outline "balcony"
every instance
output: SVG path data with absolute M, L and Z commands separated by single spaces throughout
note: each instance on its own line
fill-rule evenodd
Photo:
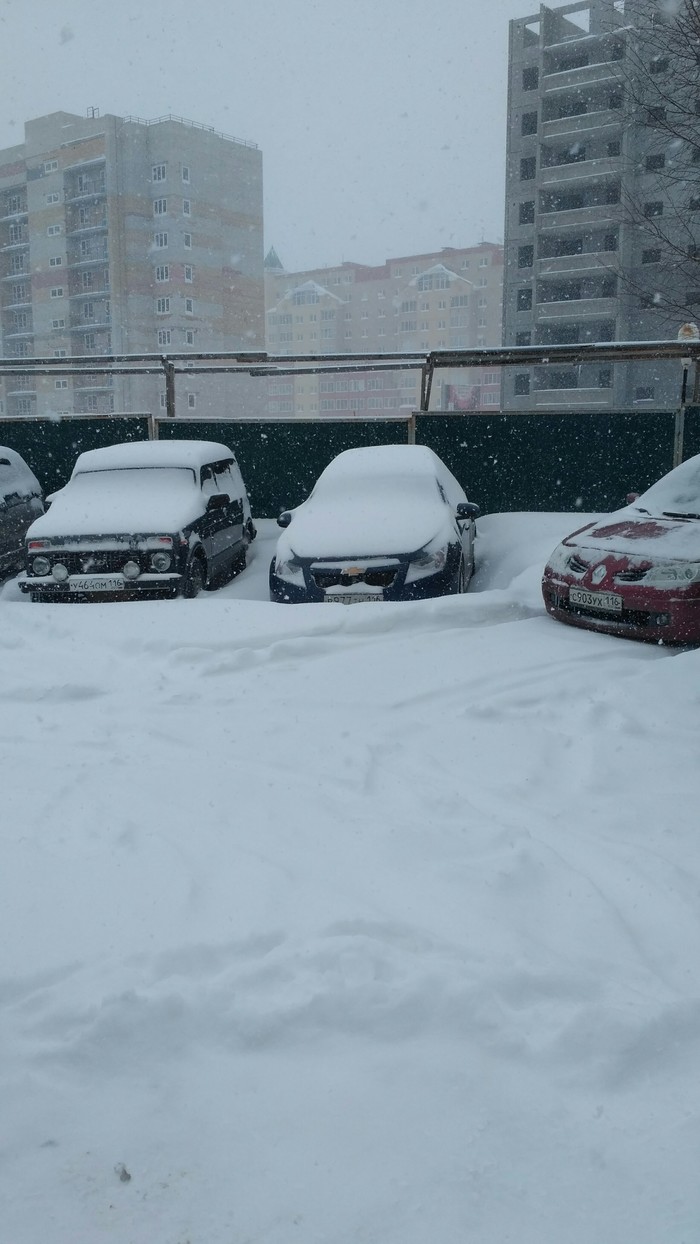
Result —
M 609 223 L 616 224 L 620 221 L 622 214 L 621 203 L 590 205 L 558 211 L 540 212 L 538 226 L 540 231 L 550 230 L 555 231 L 573 226 L 580 228 L 598 226 Z
M 24 236 L 19 239 L 11 240 L 0 243 L 0 248 L 3 252 L 20 250 L 29 246 L 29 240 L 28 236 Z
M 106 185 L 103 179 L 86 179 L 84 182 L 73 187 L 69 187 L 64 190 L 64 199 L 66 203 L 78 201 L 84 199 L 100 197 L 106 195 Z
M 534 320 L 538 323 L 548 320 L 574 319 L 578 320 L 594 318 L 599 319 L 607 319 L 614 318 L 618 300 L 616 296 L 575 299 L 553 302 L 537 303 L 534 310 Z
M 0 216 L 0 222 L 5 222 L 20 221 L 28 217 L 28 211 L 26 206 L 23 208 L 15 212 L 11 212 Z
M 102 332 L 111 330 L 111 318 L 96 318 L 92 321 L 71 321 L 69 328 L 71 333 L 90 332 Z
M 93 264 L 104 264 L 108 263 L 109 257 L 107 252 L 93 253 L 87 255 L 79 255 L 74 258 L 68 255 L 67 266 L 74 268 L 86 266 Z
M 537 273 L 538 277 L 564 274 L 579 275 L 583 273 L 599 273 L 601 269 L 617 271 L 619 266 L 619 251 L 597 251 L 555 257 L 541 258 L 537 260 Z
M 589 181 L 606 176 L 620 176 L 620 156 L 586 160 L 574 161 L 540 168 L 540 186 L 559 185 L 565 182 Z
M 31 308 L 32 304 L 28 298 L 27 300 L 19 302 L 7 302 L 2 304 L 2 312 L 19 310 L 27 308 Z
M 611 408 L 613 400 L 613 392 L 611 388 L 591 387 L 587 388 L 551 389 L 540 389 L 534 391 L 534 405 L 537 410 L 547 409 L 566 411 L 594 406 L 602 409 Z
M 603 82 L 616 83 L 620 81 L 620 75 L 613 70 L 612 66 L 621 62 L 604 61 L 544 74 L 542 78 L 542 89 L 544 94 L 551 94 L 559 90 L 568 89 L 578 89 L 588 85 Z
M 608 127 L 619 129 L 624 124 L 624 120 L 621 109 L 600 108 L 601 109 L 571 116 L 562 117 L 541 122 L 540 129 L 540 137 L 543 141 L 555 138 L 581 134 L 592 130 L 599 131 Z

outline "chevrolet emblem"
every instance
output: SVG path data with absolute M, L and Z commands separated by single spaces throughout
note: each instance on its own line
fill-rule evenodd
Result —
M 356 577 L 360 576 L 364 573 L 363 568 L 356 566 L 352 566 L 345 568 L 344 575 Z

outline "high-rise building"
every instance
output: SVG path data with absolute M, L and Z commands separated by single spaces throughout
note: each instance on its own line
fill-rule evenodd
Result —
M 365 354 L 403 352 L 425 354 L 432 350 L 500 345 L 501 328 L 503 247 L 486 241 L 476 245 L 388 259 L 379 267 L 346 262 L 337 266 L 287 273 L 273 248 L 265 260 L 267 347 L 272 354 Z M 402 409 L 415 409 L 419 401 L 420 373 L 395 371 L 271 379 L 268 388 L 268 414 L 294 417 L 341 414 L 395 414 Z M 500 401 L 499 375 L 492 369 L 472 369 L 470 373 L 439 371 L 435 377 L 432 407 L 494 409 Z
M 151 121 L 92 112 L 86 119 L 62 111 L 27 122 L 23 144 L 0 152 L 0 355 L 13 359 L 200 350 L 264 349 L 262 214 L 262 160 L 257 145 L 221 134 L 203 125 L 170 116 Z M 0 408 L 8 416 L 69 412 L 156 411 L 165 404 L 162 380 L 83 374 L 77 377 L 0 379 Z M 203 415 L 216 399 L 216 382 L 194 378 L 180 384 L 184 411 Z
M 645 22 L 654 18 L 638 0 L 582 0 L 554 9 L 542 5 L 538 13 L 510 22 L 510 30 L 503 338 L 505 345 L 549 345 L 675 338 L 681 320 L 658 307 L 660 252 L 651 241 L 644 222 L 673 209 L 667 186 L 661 196 L 656 179 L 664 158 L 652 110 L 638 108 L 638 90 L 631 90 L 631 63 L 644 65 Z M 673 405 L 679 400 L 679 369 L 672 365 L 590 364 L 512 368 L 504 371 L 503 406 L 512 409 L 608 409 Z M 686 190 L 680 183 L 675 192 L 677 210 Z

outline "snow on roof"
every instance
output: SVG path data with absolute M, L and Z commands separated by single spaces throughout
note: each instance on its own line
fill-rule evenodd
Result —
M 181 467 L 198 468 L 208 463 L 234 456 L 232 450 L 223 444 L 201 440 L 159 440 L 123 443 L 84 452 L 78 457 L 73 472 L 73 476 L 85 472 L 131 468 L 166 467 Z
M 322 472 L 324 479 L 356 478 L 360 476 L 364 478 L 373 475 L 395 474 L 434 477 L 444 469 L 444 465 L 435 453 L 426 446 L 414 445 L 389 445 L 354 448 L 341 452 Z
M 472 285 L 472 283 L 469 279 L 457 273 L 439 262 L 415 275 L 408 284 L 412 285 L 416 285 L 418 281 L 427 276 L 447 276 L 451 281 L 460 280 Z

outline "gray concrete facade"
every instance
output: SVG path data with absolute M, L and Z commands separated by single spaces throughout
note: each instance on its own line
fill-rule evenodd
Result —
M 538 13 L 510 22 L 503 342 L 508 345 L 675 339 L 681 320 L 654 307 L 654 292 L 660 277 L 647 262 L 651 244 L 643 224 L 647 197 L 654 198 L 653 176 L 646 170 L 645 155 L 659 141 L 630 98 L 628 65 L 633 51 L 637 65 L 643 58 L 647 8 L 629 0 L 586 0 L 554 9 L 542 6 Z M 671 364 L 618 364 L 614 369 L 591 363 L 557 370 L 551 367 L 516 369 L 504 376 L 502 401 L 505 409 L 614 409 L 674 406 L 679 400 L 679 369 Z

